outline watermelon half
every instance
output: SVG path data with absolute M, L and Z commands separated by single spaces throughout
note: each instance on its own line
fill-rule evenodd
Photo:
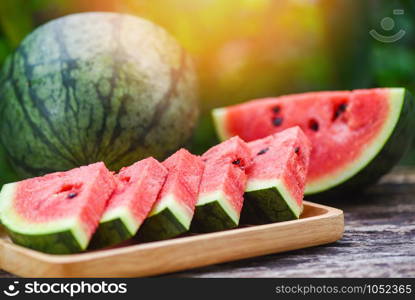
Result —
M 216 129 L 221 139 L 226 139 L 237 134 L 246 141 L 252 141 L 283 130 L 293 126 L 300 126 L 312 143 L 312 150 L 305 194 L 314 194 L 326 191 L 335 192 L 337 196 L 339 191 L 351 191 L 375 182 L 398 162 L 411 143 L 414 114 L 414 103 L 408 92 L 402 88 L 379 88 L 364 90 L 315 92 L 255 100 L 241 104 L 224 108 L 214 109 L 213 114 Z
M 101 162 L 63 172 L 59 172 L 4 185 L 0 193 L 1 213 L 1 219 L 11 238 L 17 244 L 44 252 L 56 254 L 62 254 L 78 252 L 86 249 L 90 239 L 97 227 L 106 205 L 115 187 L 115 182 L 112 174 Z
M 204 168 L 204 164 L 200 157 L 193 155 L 184 149 L 180 149 L 161 164 L 168 169 L 168 175 L 156 202 L 153 207 L 149 215 L 140 228 L 137 234 L 137 238 L 142 241 L 149 241 L 165 239 L 177 236 L 189 230 L 194 211 L 200 183 Z
M 93 237 L 91 244 L 95 247 L 103 247 L 119 243 L 132 237 L 136 234 L 140 226 L 152 208 L 161 189 L 167 175 L 167 171 L 165 167 L 154 158 L 150 157 L 143 160 L 139 161 L 128 167 L 122 168 L 119 173 L 115 176 L 117 186 L 113 194 L 110 199 L 99 226 Z
M 243 195 L 245 190 L 247 177 L 244 170 L 251 164 L 252 153 L 247 144 L 238 137 L 234 137 L 213 147 L 205 153 L 202 157 L 206 164 L 202 179 L 194 217 L 191 230 L 198 232 L 206 232 L 222 230 L 232 228 L 238 226 L 243 202 Z
M 254 156 L 252 165 L 246 169 L 248 178 L 242 215 L 242 222 L 254 224 L 258 224 L 298 219 L 303 209 L 303 198 L 309 163 L 309 159 L 311 150 L 311 143 L 299 127 L 294 127 L 275 134 L 252 142 L 248 144 Z

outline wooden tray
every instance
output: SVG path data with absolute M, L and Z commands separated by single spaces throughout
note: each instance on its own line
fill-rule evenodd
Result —
M 344 230 L 344 218 L 341 210 L 309 202 L 305 202 L 304 212 L 299 220 L 239 228 L 226 231 L 182 237 L 163 241 L 131 245 L 109 249 L 70 255 L 52 255 L 42 253 L 15 245 L 7 237 L 4 232 L 0 232 L 0 267 L 4 270 L 17 275 L 27 277 L 126 277 L 155 275 L 257 256 L 309 247 L 333 242 L 341 238 Z

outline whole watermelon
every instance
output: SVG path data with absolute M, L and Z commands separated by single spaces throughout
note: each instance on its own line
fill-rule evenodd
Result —
M 196 76 L 190 58 L 172 37 L 161 28 L 148 21 L 128 15 L 112 13 L 83 13 L 68 16 L 54 20 L 42 26 L 26 37 L 18 48 L 6 61 L 0 76 L 0 128 L 1 140 L 14 167 L 22 176 L 33 176 L 103 160 L 113 171 L 149 155 L 162 159 L 182 145 L 190 136 L 198 117 Z

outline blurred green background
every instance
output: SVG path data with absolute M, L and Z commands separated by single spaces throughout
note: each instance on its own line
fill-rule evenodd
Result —
M 408 0 L 227 0 L 77 0 L 0 0 L 0 66 L 9 53 L 17 47 L 22 39 L 36 27 L 52 19 L 72 13 L 88 11 L 116 11 L 145 17 L 164 27 L 175 36 L 194 58 L 200 81 L 202 116 L 190 146 L 194 152 L 200 152 L 216 142 L 208 112 L 214 107 L 227 105 L 254 98 L 313 90 L 366 88 L 380 86 L 404 86 L 414 93 L 415 83 L 415 1 Z M 0 149 L 0 184 L 14 180 L 14 175 Z M 390 44 L 374 39 L 369 33 L 372 29 L 385 36 L 391 36 L 401 30 L 406 31 L 402 38 Z M 403 164 L 415 164 L 415 150 L 403 159 Z

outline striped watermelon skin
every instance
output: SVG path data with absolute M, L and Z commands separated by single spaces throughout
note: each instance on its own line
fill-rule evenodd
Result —
M 198 116 L 196 75 L 190 58 L 171 36 L 158 26 L 142 19 L 127 15 L 112 13 L 82 13 L 59 18 L 42 26 L 26 37 L 17 50 L 6 60 L 0 75 L 0 128 L 1 140 L 13 165 L 22 176 L 35 176 L 55 171 L 67 169 L 97 161 L 104 161 L 110 169 L 116 170 L 148 156 L 163 159 L 188 140 Z

